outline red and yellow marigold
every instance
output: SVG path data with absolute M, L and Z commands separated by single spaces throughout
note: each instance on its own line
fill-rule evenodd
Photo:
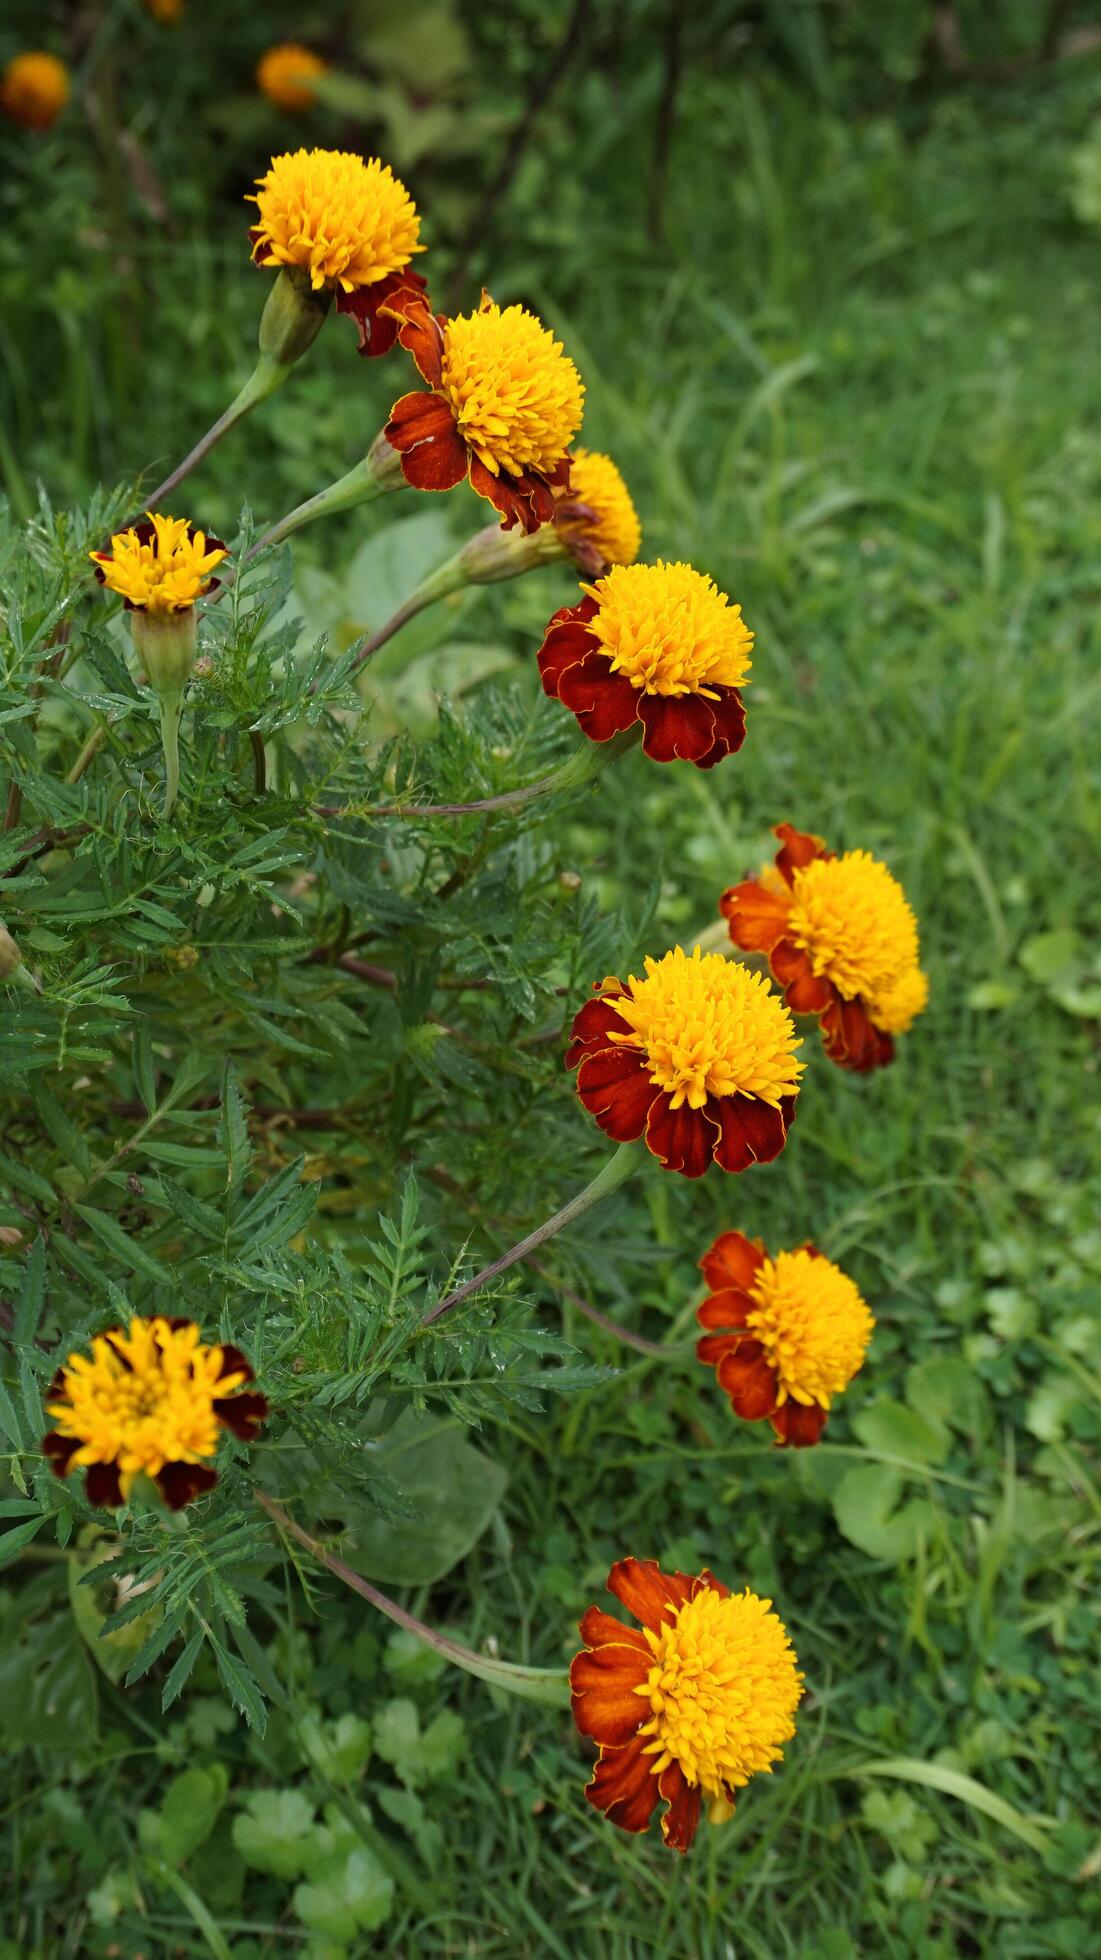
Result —
M 716 1369 L 718 1382 L 729 1397 L 735 1415 L 750 1421 L 768 1420 L 780 1442 L 800 1447 L 819 1441 L 833 1398 L 844 1390 L 863 1363 L 875 1322 L 854 1281 L 810 1244 L 769 1257 L 762 1243 L 730 1230 L 719 1237 L 700 1263 L 711 1292 L 698 1310 L 699 1325 L 708 1331 L 697 1344 L 698 1359 Z
M 594 583 L 581 587 L 586 596 L 579 605 L 560 609 L 550 620 L 538 659 L 544 693 L 563 702 L 575 715 L 584 733 L 599 743 L 641 722 L 645 754 L 662 763 L 684 758 L 707 770 L 740 747 L 745 736 L 745 714 L 740 690 L 748 678 L 753 635 L 744 625 L 740 606 L 731 604 L 710 578 L 686 564 L 658 562 L 652 565 L 618 564 Z
M 549 330 L 521 305 L 501 308 L 484 292 L 478 312 L 453 318 L 433 314 L 425 296 L 406 292 L 388 304 L 402 345 L 409 351 L 428 389 L 407 393 L 395 403 L 385 430 L 387 440 L 400 456 L 403 475 L 412 488 L 431 491 L 448 491 L 464 479 L 499 512 L 504 530 L 517 523 L 530 534 L 555 517 L 555 490 L 569 485 L 569 446 L 582 420 L 584 387 L 576 368 Z
M 665 1806 L 660 1825 L 666 1845 L 684 1853 L 692 1843 L 705 1803 L 712 1823 L 724 1822 L 732 1813 L 738 1792 L 755 1773 L 769 1773 L 795 1732 L 794 1714 L 803 1692 L 803 1678 L 784 1626 L 767 1601 L 747 1590 L 735 1594 L 706 1571 L 698 1576 L 662 1572 L 655 1562 L 626 1558 L 611 1568 L 607 1588 L 640 1623 L 640 1629 L 622 1622 L 594 1604 L 579 1623 L 584 1649 L 570 1667 L 573 1712 L 579 1731 L 597 1744 L 600 1756 L 585 1796 L 616 1825 L 632 1833 L 644 1833 L 659 1802 Z
M 274 45 L 265 52 L 257 65 L 256 79 L 259 89 L 274 106 L 289 112 L 296 112 L 309 107 L 316 97 L 312 84 L 319 77 L 328 72 L 328 63 L 310 49 L 298 43 L 288 42 Z
M 241 1350 L 229 1345 L 204 1345 L 193 1322 L 159 1317 L 131 1319 L 128 1330 L 115 1327 L 92 1341 L 91 1356 L 75 1352 L 53 1378 L 45 1408 L 57 1425 L 43 1440 L 43 1450 L 58 1477 L 84 1468 L 86 1494 L 91 1504 L 115 1509 L 126 1502 L 138 1475 L 152 1479 L 169 1508 L 179 1509 L 214 1486 L 218 1475 L 207 1461 L 215 1456 L 223 1428 L 245 1441 L 253 1440 L 268 1411 L 265 1397 L 244 1387 L 254 1375 Z
M 826 849 L 822 839 L 785 823 L 775 827 L 782 844 L 774 866 L 726 891 L 719 902 L 734 944 L 746 951 L 763 952 L 792 1012 L 818 1017 L 829 1057 L 843 1067 L 862 1073 L 891 1062 L 894 1056 L 894 1036 L 906 1032 L 928 1002 L 928 981 L 921 967 L 917 920 L 901 886 L 884 864 L 861 849 L 837 855 Z
M 570 453 L 570 484 L 555 494 L 555 521 L 559 537 L 581 569 L 590 577 L 600 577 L 616 565 L 632 565 L 637 560 L 641 544 L 641 525 L 624 477 L 611 457 L 579 446 Z
M 212 571 L 228 557 L 227 547 L 218 539 L 192 527 L 189 521 L 150 512 L 144 522 L 113 535 L 106 550 L 90 553 L 99 582 L 123 598 L 126 609 L 164 615 L 187 610 L 219 585 Z
M 68 102 L 71 91 L 70 73 L 62 61 L 47 51 L 33 50 L 18 54 L 9 61 L 0 76 L 0 110 L 12 120 L 29 129 L 44 130 L 50 128 Z
M 397 322 L 380 311 L 407 291 L 423 290 L 424 280 L 410 269 L 412 257 L 424 249 L 419 240 L 420 220 L 411 197 L 386 164 L 354 153 L 305 148 L 275 157 L 265 175 L 257 180 L 258 193 L 246 200 L 257 204 L 258 222 L 250 232 L 256 264 L 295 271 L 315 293 L 335 292 L 337 311 L 354 316 L 360 331 L 360 352 L 373 356 L 384 354 L 395 344 Z
M 802 1067 L 794 1052 L 800 1045 L 790 1014 L 766 978 L 716 954 L 703 954 L 697 945 L 690 958 L 679 946 L 657 960 L 646 958 L 643 978 L 606 979 L 574 1018 L 565 1066 L 577 1070 L 577 1095 L 605 1133 L 619 1143 L 642 1139 L 664 1167 L 690 1177 L 701 1176 L 713 1161 L 732 1174 L 774 1159 L 782 1151 L 794 1113 Z

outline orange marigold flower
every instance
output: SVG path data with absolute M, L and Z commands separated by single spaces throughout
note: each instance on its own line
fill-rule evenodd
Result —
M 605 1133 L 619 1143 L 645 1138 L 646 1145 L 666 1168 L 690 1177 L 702 1176 L 712 1161 L 731 1174 L 774 1159 L 782 1150 L 792 1121 L 803 1064 L 794 1056 L 799 1042 L 790 1014 L 766 978 L 718 954 L 702 954 L 698 945 L 690 958 L 678 946 L 657 961 L 647 957 L 643 979 L 606 979 L 575 1017 L 565 1060 L 568 1069 L 577 1069 L 577 1095 Z
M 864 1073 L 894 1060 L 894 1036 L 906 1031 L 928 1002 L 928 981 L 921 967 L 917 921 L 900 885 L 884 864 L 861 849 L 838 856 L 826 849 L 822 839 L 785 823 L 774 828 L 782 844 L 772 867 L 726 891 L 719 902 L 734 944 L 744 950 L 764 953 L 793 1013 L 818 1017 L 827 1055 L 840 1066 Z
M 165 615 L 185 610 L 217 587 L 220 581 L 210 574 L 228 555 L 227 547 L 217 538 L 194 528 L 189 521 L 149 512 L 145 521 L 111 537 L 107 550 L 90 553 L 98 581 L 121 596 L 127 609 Z
M 626 1558 L 612 1567 L 606 1587 L 641 1624 L 641 1631 L 594 1605 L 587 1610 L 579 1626 L 585 1650 L 574 1659 L 570 1672 L 573 1711 L 578 1730 L 597 1744 L 600 1756 L 585 1796 L 616 1825 L 632 1833 L 644 1833 L 659 1801 L 667 1805 L 660 1823 L 665 1844 L 683 1853 L 691 1846 L 705 1801 L 711 1822 L 722 1823 L 732 1814 L 737 1793 L 756 1772 L 768 1773 L 795 1732 L 794 1714 L 803 1692 L 803 1678 L 784 1626 L 768 1601 L 747 1590 L 736 1595 L 706 1570 L 699 1577 L 661 1571 L 655 1562 Z
M 313 80 L 328 72 L 328 62 L 301 44 L 289 42 L 274 45 L 265 52 L 257 65 L 256 80 L 260 91 L 277 107 L 292 112 L 309 107 L 314 98 Z
M 590 739 L 602 743 L 640 721 L 645 753 L 661 763 L 683 758 L 706 770 L 741 748 L 746 722 L 740 689 L 747 681 L 754 635 L 744 626 L 740 606 L 732 605 L 710 578 L 686 564 L 658 562 L 652 565 L 618 564 L 593 584 L 581 586 L 587 596 L 579 605 L 560 609 L 550 620 L 537 661 L 545 694 L 566 704 Z
M 381 310 L 424 287 L 424 279 L 409 269 L 411 258 L 425 248 L 419 242 L 420 218 L 406 188 L 380 160 L 344 152 L 305 148 L 273 158 L 267 173 L 257 180 L 258 194 L 245 199 L 258 205 L 258 224 L 250 230 L 254 261 L 264 267 L 287 268 L 308 282 L 314 292 L 336 293 L 336 310 L 356 319 L 361 353 L 372 357 L 384 354 L 395 344 L 398 322 Z
M 46 130 L 52 125 L 68 102 L 71 91 L 70 74 L 64 63 L 50 52 L 35 50 L 18 54 L 9 61 L 0 77 L 0 108 L 11 119 L 29 129 Z
M 562 346 L 536 317 L 517 304 L 502 309 L 484 292 L 478 312 L 453 318 L 433 314 L 425 296 L 406 292 L 384 309 L 398 324 L 399 341 L 411 354 L 429 390 L 407 393 L 394 404 L 384 435 L 400 456 L 403 475 L 412 488 L 446 492 L 464 479 L 500 513 L 503 530 L 517 523 L 529 534 L 555 517 L 555 489 L 569 484 L 569 445 L 581 421 L 585 386 Z
M 75 1352 L 53 1378 L 46 1407 L 58 1426 L 44 1437 L 43 1449 L 56 1475 L 65 1478 L 76 1468 L 86 1468 L 85 1490 L 90 1504 L 115 1509 L 126 1501 L 137 1477 L 143 1474 L 155 1482 L 167 1506 L 176 1511 L 214 1486 L 218 1474 L 203 1460 L 214 1457 L 223 1427 L 245 1442 L 253 1440 L 268 1411 L 266 1399 L 258 1392 L 241 1392 L 254 1374 L 240 1350 L 230 1345 L 205 1346 L 193 1322 L 159 1317 L 132 1317 L 127 1331 L 117 1327 L 93 1339 L 91 1357 Z
M 641 525 L 624 477 L 610 456 L 578 447 L 570 455 L 570 483 L 555 494 L 555 521 L 559 537 L 582 570 L 590 577 L 599 577 L 618 564 L 631 565 L 637 560 L 641 544 Z
M 853 1280 L 809 1244 L 768 1257 L 762 1242 L 730 1230 L 719 1237 L 700 1263 L 711 1292 L 696 1313 L 700 1326 L 710 1331 L 697 1343 L 697 1358 L 714 1369 L 736 1415 L 751 1422 L 767 1418 L 780 1442 L 802 1447 L 819 1441 L 833 1397 L 843 1391 L 863 1363 L 875 1322 Z

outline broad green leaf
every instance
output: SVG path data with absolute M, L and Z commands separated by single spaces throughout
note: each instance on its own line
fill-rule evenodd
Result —
M 400 1487 L 420 1514 L 394 1522 L 364 1508 L 344 1517 L 348 1528 L 341 1555 L 364 1576 L 386 1583 L 404 1585 L 430 1584 L 441 1578 L 469 1552 L 487 1527 L 504 1494 L 507 1478 L 503 1469 L 468 1442 L 461 1424 L 455 1420 L 419 1419 L 407 1412 L 372 1453 L 381 1472 Z
M 898 1458 L 910 1463 L 936 1465 L 943 1461 L 948 1449 L 948 1437 L 940 1422 L 930 1423 L 912 1409 L 891 1398 L 879 1398 L 856 1414 L 852 1421 L 853 1429 L 866 1448 L 880 1456 Z
M 299 1877 L 309 1868 L 315 1845 L 315 1806 L 300 1790 L 260 1790 L 249 1796 L 244 1811 L 235 1818 L 232 1830 L 233 1843 L 240 1855 L 251 1868 L 288 1880 Z
M 841 1534 L 870 1557 L 901 1563 L 916 1555 L 921 1539 L 929 1537 L 936 1516 L 929 1501 L 915 1498 L 896 1510 L 903 1486 L 900 1472 L 880 1464 L 858 1465 L 846 1473 L 833 1495 L 834 1516 Z

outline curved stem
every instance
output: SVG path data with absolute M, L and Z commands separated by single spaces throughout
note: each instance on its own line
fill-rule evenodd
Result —
M 598 1175 L 571 1200 L 542 1225 L 433 1307 L 422 1319 L 421 1326 L 431 1325 L 490 1281 L 529 1255 L 621 1185 L 637 1163 L 633 1144 L 620 1144 Z
M 261 355 L 251 376 L 232 403 L 185 457 L 149 495 L 145 503 L 151 509 L 162 503 L 193 469 L 197 467 L 230 430 L 256 406 L 274 392 L 286 378 L 290 368 Z
M 259 1489 L 254 1489 L 255 1500 L 280 1529 L 300 1543 L 319 1563 L 398 1626 L 463 1670 L 518 1697 L 554 1707 L 567 1707 L 570 1693 L 566 1670 L 534 1668 L 492 1659 L 433 1629 L 412 1615 L 333 1555 L 292 1519 L 278 1502 Z
M 105 724 L 97 723 L 88 736 L 65 780 L 68 785 L 75 785 L 106 742 L 107 732 Z
M 492 796 L 463 803 L 368 805 L 359 810 L 352 806 L 314 805 L 313 810 L 316 816 L 353 818 L 392 817 L 407 820 L 438 816 L 455 817 L 521 809 L 538 798 L 580 787 L 595 779 L 611 761 L 633 746 L 641 733 L 640 724 L 635 725 L 602 745 L 588 741 L 568 760 L 546 776 L 528 785 Z

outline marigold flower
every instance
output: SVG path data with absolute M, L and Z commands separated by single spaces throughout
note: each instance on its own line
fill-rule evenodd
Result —
M 254 261 L 261 266 L 296 269 L 315 292 L 335 292 L 337 310 L 356 318 L 362 354 L 382 355 L 394 345 L 397 321 L 380 315 L 380 309 L 407 290 L 424 289 L 424 279 L 408 269 L 413 256 L 424 249 L 419 240 L 420 218 L 406 188 L 378 158 L 365 159 L 354 153 L 304 149 L 274 157 L 268 171 L 257 180 L 259 194 L 246 199 L 258 206 L 259 222 L 251 231 Z
M 113 535 L 106 551 L 90 553 L 99 582 L 122 597 L 127 609 L 167 615 L 187 609 L 221 583 L 210 574 L 229 554 L 222 541 L 193 528 L 189 521 L 149 512 L 145 522 Z
M 706 770 L 740 748 L 746 732 L 740 687 L 747 681 L 754 635 L 744 626 L 740 606 L 731 604 L 710 578 L 686 564 L 658 562 L 653 565 L 617 565 L 591 585 L 581 586 L 587 596 L 579 605 L 560 609 L 550 620 L 538 658 L 544 693 L 563 702 L 575 715 L 584 733 L 599 743 L 641 721 L 645 753 L 657 761 L 688 760 Z
M 711 1292 L 696 1313 L 700 1326 L 710 1331 L 696 1344 L 699 1361 L 713 1367 L 736 1415 L 750 1421 L 768 1419 L 779 1441 L 799 1448 L 819 1441 L 833 1397 L 842 1392 L 862 1365 L 875 1322 L 854 1281 L 810 1244 L 769 1257 L 762 1242 L 730 1230 L 718 1238 L 700 1263 Z
M 93 1340 L 91 1357 L 75 1352 L 53 1378 L 46 1407 L 58 1426 L 44 1438 L 43 1448 L 56 1475 L 65 1478 L 76 1468 L 86 1468 L 85 1488 L 89 1503 L 114 1509 L 126 1501 L 137 1476 L 143 1474 L 155 1482 L 167 1506 L 176 1511 L 214 1486 L 218 1475 L 203 1460 L 215 1456 L 222 1427 L 246 1442 L 253 1440 L 268 1411 L 265 1397 L 257 1392 L 240 1392 L 254 1374 L 240 1350 L 230 1345 L 205 1346 L 193 1322 L 159 1317 L 131 1319 L 127 1333 L 116 1327 Z
M 818 1016 L 828 1057 L 847 1069 L 864 1073 L 894 1060 L 894 1035 L 905 1032 L 927 1004 L 929 983 L 921 968 L 917 921 L 900 885 L 882 862 L 861 849 L 835 856 L 818 837 L 785 823 L 774 828 L 782 844 L 774 866 L 726 891 L 719 902 L 734 945 L 767 954 L 770 968 L 793 1012 Z
M 400 342 L 410 353 L 429 390 L 408 393 L 395 402 L 384 436 L 399 454 L 405 480 L 419 490 L 446 491 L 467 477 L 472 487 L 498 510 L 504 530 L 518 522 L 528 534 L 555 517 L 554 489 L 569 485 L 568 447 L 582 420 L 584 386 L 574 365 L 550 331 L 519 304 L 502 309 L 484 292 L 478 312 L 453 318 L 433 315 L 425 296 L 407 292 L 389 303 L 386 311 L 397 323 Z
M 586 1797 L 621 1829 L 644 1833 L 660 1800 L 667 1806 L 660 1823 L 665 1844 L 684 1853 L 692 1844 L 705 1800 L 713 1823 L 725 1821 L 733 1811 L 736 1793 L 757 1772 L 769 1773 L 795 1732 L 794 1713 L 803 1692 L 803 1678 L 784 1626 L 768 1601 L 747 1590 L 735 1595 L 707 1570 L 697 1577 L 661 1571 L 655 1562 L 626 1558 L 612 1567 L 606 1587 L 642 1625 L 640 1631 L 592 1605 L 579 1623 L 585 1650 L 574 1659 L 570 1672 L 573 1712 L 579 1731 L 597 1743 L 600 1755 Z
M 645 1138 L 646 1145 L 666 1168 L 691 1177 L 703 1175 L 712 1160 L 732 1174 L 774 1159 L 782 1150 L 792 1121 L 803 1066 L 794 1053 L 800 1045 L 791 1016 L 764 976 L 697 946 L 689 958 L 679 946 L 657 960 L 646 958 L 644 979 L 606 979 L 575 1016 L 565 1062 L 577 1072 L 577 1095 L 604 1132 L 619 1143 Z
M 306 108 L 314 101 L 313 79 L 328 72 L 328 62 L 301 44 L 290 42 L 277 44 L 266 51 L 258 63 L 256 77 L 258 88 L 276 107 L 292 112 Z
M 569 486 L 556 494 L 555 522 L 561 540 L 582 570 L 592 577 L 599 577 L 616 565 L 632 565 L 638 557 L 641 541 L 641 525 L 627 485 L 615 462 L 605 454 L 579 447 L 571 452 Z
M 185 11 L 185 0 L 143 0 L 146 12 L 161 25 L 173 25 L 181 20 Z
M 29 129 L 46 130 L 52 125 L 68 102 L 71 91 L 70 74 L 64 63 L 50 52 L 35 50 L 18 54 L 9 61 L 0 77 L 0 108 L 11 119 Z

